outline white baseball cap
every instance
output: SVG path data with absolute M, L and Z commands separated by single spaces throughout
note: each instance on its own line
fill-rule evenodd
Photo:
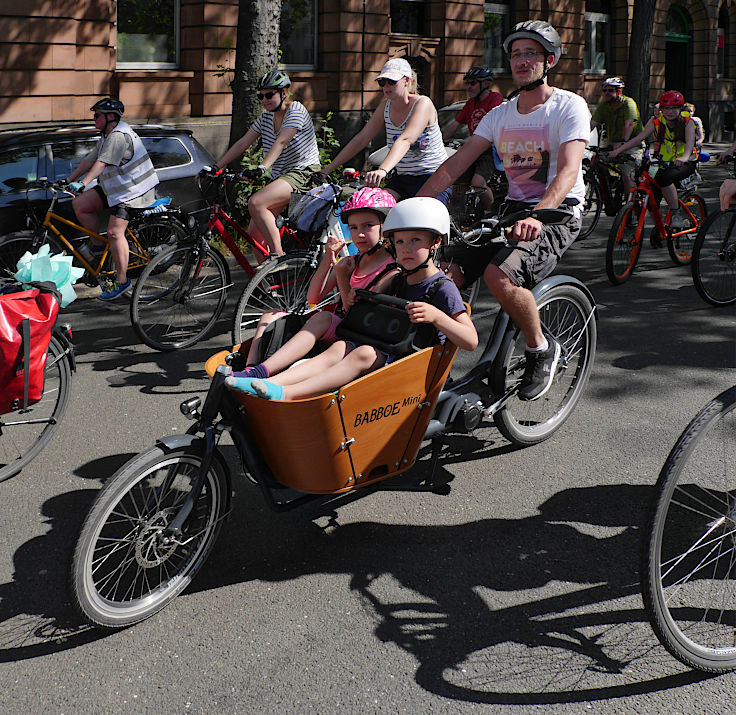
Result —
M 402 58 L 394 58 L 387 61 L 384 65 L 377 79 L 386 78 L 394 81 L 398 81 L 404 77 L 412 78 L 412 70 L 411 66 L 407 60 Z

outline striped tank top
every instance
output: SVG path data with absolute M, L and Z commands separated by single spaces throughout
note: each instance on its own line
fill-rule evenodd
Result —
M 442 139 L 442 135 L 436 118 L 434 123 L 424 129 L 420 135 L 395 167 L 398 174 L 409 175 L 423 175 L 433 173 L 448 157 Z M 384 116 L 387 139 L 389 150 L 404 130 L 418 100 L 417 98 L 412 106 L 404 122 L 398 126 L 394 125 L 390 118 L 390 99 L 385 103 Z

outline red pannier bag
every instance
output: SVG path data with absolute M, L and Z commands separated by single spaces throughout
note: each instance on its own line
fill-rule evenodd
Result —
M 11 412 L 39 401 L 43 394 L 47 350 L 59 308 L 59 303 L 55 293 L 37 288 L 0 294 L 0 414 Z

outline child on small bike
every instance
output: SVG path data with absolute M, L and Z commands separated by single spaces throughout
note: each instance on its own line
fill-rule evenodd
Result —
M 384 277 L 376 287 L 377 291 L 388 290 L 409 301 L 406 307 L 411 322 L 430 324 L 439 332 L 439 342 L 449 339 L 460 348 L 471 351 L 477 346 L 478 336 L 455 285 L 432 261 L 434 251 L 449 234 L 450 224 L 449 215 L 444 205 L 434 198 L 423 197 L 404 200 L 390 211 L 384 225 L 384 232 L 393 242 L 401 273 L 398 277 Z M 268 399 L 285 400 L 301 399 L 329 392 L 396 359 L 369 345 L 359 345 L 343 340 L 337 340 L 323 353 L 288 369 L 268 380 L 244 377 L 228 377 L 226 383 L 229 387 Z M 422 300 L 430 295 L 428 303 Z
M 320 303 L 337 285 L 341 298 L 341 308 L 334 312 L 320 311 L 310 316 L 300 331 L 264 362 L 255 363 L 260 351 L 259 343 L 267 326 L 285 314 L 281 312 L 270 312 L 261 317 L 249 350 L 246 369 L 235 373 L 235 377 L 266 378 L 281 371 L 310 352 L 318 340 L 332 344 L 337 338 L 335 331 L 344 311 L 355 302 L 355 288 L 371 289 L 383 276 L 396 273 L 395 259 L 388 250 L 388 242 L 382 238 L 382 225 L 387 215 L 396 202 L 394 196 L 384 189 L 364 187 L 351 195 L 341 210 L 341 217 L 348 225 L 353 243 L 358 251 L 358 255 L 336 260 L 344 244 L 343 240 L 331 235 L 328 239 L 323 258 L 310 281 L 306 299 L 312 304 Z

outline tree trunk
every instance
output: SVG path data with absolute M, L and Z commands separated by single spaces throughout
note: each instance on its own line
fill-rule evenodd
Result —
M 256 85 L 259 78 L 268 71 L 277 67 L 281 8 L 281 0 L 240 0 L 234 76 L 231 86 L 233 93 L 233 105 L 230 134 L 230 145 L 242 136 L 261 111 L 255 96 Z
M 643 123 L 646 123 L 649 117 L 649 105 L 652 40 L 654 24 L 655 0 L 634 0 L 631 35 L 629 45 L 628 68 L 626 95 L 631 97 L 637 102 Z

